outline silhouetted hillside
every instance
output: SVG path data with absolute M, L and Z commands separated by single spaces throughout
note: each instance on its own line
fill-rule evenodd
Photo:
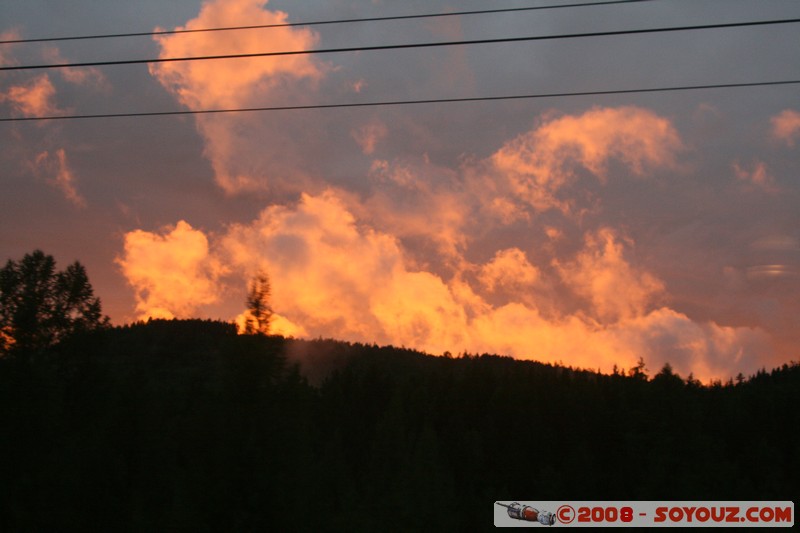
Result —
M 409 350 L 321 340 L 305 341 L 263 336 L 239 336 L 231 324 L 203 321 L 156 321 L 82 335 L 49 350 L 0 360 L 0 531 L 116 528 L 123 530 L 468 530 L 491 525 L 491 503 L 501 499 L 638 500 L 656 499 L 713 500 L 787 500 L 799 491 L 800 467 L 796 429 L 800 420 L 800 365 L 793 364 L 734 384 L 707 387 L 679 378 L 666 369 L 650 380 L 641 373 L 606 375 L 496 356 L 433 357 Z

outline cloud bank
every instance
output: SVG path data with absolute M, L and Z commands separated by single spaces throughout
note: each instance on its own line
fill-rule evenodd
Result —
M 136 288 L 141 316 L 186 316 L 219 297 L 215 288 L 223 265 L 245 280 L 259 270 L 267 270 L 273 281 L 272 305 L 283 321 L 277 331 L 413 347 L 435 353 L 450 351 L 492 352 L 610 371 L 614 364 L 630 368 L 640 356 L 653 366 L 670 362 L 676 370 L 703 378 L 721 375 L 731 367 L 756 369 L 758 355 L 769 349 L 765 334 L 755 329 L 723 327 L 713 323 L 698 323 L 669 307 L 656 305 L 664 285 L 651 274 L 635 266 L 625 257 L 630 243 L 608 228 L 589 234 L 577 255 L 556 265 L 557 278 L 549 278 L 519 249 L 501 250 L 485 264 L 464 264 L 464 269 L 448 279 L 410 265 L 399 239 L 359 222 L 334 191 L 315 196 L 304 195 L 295 206 L 269 206 L 250 224 L 234 224 L 215 243 L 216 254 L 210 255 L 206 236 L 182 222 L 162 235 L 136 231 L 126 235 L 125 256 L 119 261 L 128 280 Z M 561 284 L 573 298 L 585 303 L 579 310 L 540 311 L 535 297 Z M 491 304 L 486 296 L 503 291 L 504 302 Z
M 659 221 L 677 217 L 702 185 L 686 177 L 693 151 L 672 119 L 642 105 L 591 106 L 567 112 L 547 111 L 530 117 L 529 128 L 510 127 L 507 135 L 445 157 L 439 147 L 456 141 L 437 139 L 423 112 L 347 115 L 253 113 L 199 116 L 194 120 L 217 183 L 225 195 L 260 199 L 263 206 L 255 218 L 228 223 L 211 234 L 181 222 L 154 232 L 128 231 L 118 263 L 136 295 L 138 316 L 189 316 L 225 302 L 259 270 L 271 275 L 275 332 L 408 346 L 436 353 L 465 351 L 498 353 L 609 371 L 613 366 L 630 367 L 642 356 L 652 370 L 669 362 L 677 372 L 705 379 L 752 372 L 775 357 L 775 341 L 761 321 L 747 321 L 736 309 L 719 319 L 705 309 L 724 310 L 727 301 L 750 294 L 746 266 L 726 266 L 716 273 L 740 295 L 713 296 L 708 307 L 695 306 L 680 283 L 687 273 L 664 277 L 678 260 L 660 269 L 650 239 L 657 240 Z M 169 94 L 188 109 L 203 109 L 317 103 L 324 97 L 368 91 L 373 83 L 339 65 L 319 61 L 312 56 L 155 64 L 149 72 Z M 321 36 L 310 29 L 280 28 L 267 32 L 199 33 L 156 37 L 162 57 L 313 48 Z M 205 3 L 197 16 L 180 28 L 285 23 L 289 15 L 268 9 L 266 0 L 216 0 Z M 772 167 L 759 158 L 730 164 L 723 170 L 732 195 L 751 201 L 780 191 Z M 795 111 L 787 110 L 771 119 L 772 137 L 791 147 L 799 130 Z M 469 78 L 468 62 L 464 56 L 457 72 L 442 72 L 430 85 L 455 75 Z M 650 220 L 649 234 L 632 225 L 641 214 L 640 198 Z M 668 200 L 683 199 L 676 213 L 656 202 L 660 190 Z M 664 242 L 696 242 L 679 233 L 662 237 Z M 609 212 L 626 202 L 624 213 Z

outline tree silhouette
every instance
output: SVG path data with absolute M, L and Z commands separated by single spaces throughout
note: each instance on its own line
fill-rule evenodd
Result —
M 108 317 L 103 316 L 99 298 L 95 297 L 85 269 L 78 261 L 70 265 L 63 271 L 56 271 L 56 264 L 53 257 L 37 250 L 17 262 L 10 260 L 0 271 L 0 354 L 16 351 L 34 351 L 44 349 L 77 332 L 93 330 L 108 325 Z
M 268 275 L 264 271 L 259 271 L 252 279 L 249 285 L 246 303 L 248 309 L 247 316 L 245 323 L 245 333 L 250 334 L 268 334 L 271 320 L 273 313 L 269 301 L 271 294 L 271 287 Z
M 737 384 L 705 385 L 662 368 L 652 379 L 619 373 L 610 375 L 485 354 L 454 358 L 434 357 L 405 349 L 322 340 L 287 339 L 273 335 L 237 335 L 233 324 L 199 320 L 152 320 L 75 337 L 46 349 L 53 357 L 0 358 L 0 531 L 94 530 L 98 529 L 388 531 L 470 531 L 492 522 L 485 503 L 498 494 L 548 493 L 554 498 L 665 500 L 679 493 L 693 500 L 780 498 L 799 492 L 800 460 L 796 427 L 800 424 L 800 363 L 761 371 Z M 305 362 L 322 362 L 327 373 L 317 387 L 304 380 L 292 359 L 302 352 Z M 743 429 L 742 420 L 757 420 L 757 430 Z
M 646 381 L 648 377 L 647 370 L 643 357 L 638 358 L 637 365 L 633 367 L 628 370 L 628 376 L 638 379 Z M 669 372 L 671 372 L 671 367 L 669 367 Z

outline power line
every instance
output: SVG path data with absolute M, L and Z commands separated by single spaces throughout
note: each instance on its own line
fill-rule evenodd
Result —
M 757 82 L 676 86 L 668 87 L 588 91 L 511 95 L 455 98 L 427 99 L 363 102 L 283 106 L 222 109 L 167 111 L 151 112 L 112 113 L 37 117 L 14 117 L 0 118 L 0 122 L 12 122 L 114 118 L 168 116 L 213 114 L 255 112 L 265 112 L 368 107 L 477 102 L 587 96 L 685 91 L 711 89 L 723 89 L 800 84 L 800 80 L 782 80 Z
M 163 63 L 168 62 L 232 59 L 337 53 L 439 47 L 484 44 L 508 43 L 534 41 L 597 37 L 644 34 L 685 31 L 746 27 L 799 23 L 800 18 L 688 26 L 593 32 L 553 35 L 453 41 L 418 43 L 305 50 L 200 56 L 126 60 L 100 61 L 73 63 L 10 66 L 0 67 L 0 71 L 89 67 L 119 65 Z
M 274 28 L 339 24 L 369 22 L 403 20 L 458 16 L 493 14 L 566 8 L 599 6 L 619 4 L 649 2 L 654 0 L 609 0 L 605 1 L 573 3 L 569 4 L 491 9 L 442 13 L 436 13 L 360 18 L 299 22 L 210 28 L 171 30 L 125 33 L 36 38 L 0 40 L 0 44 L 12 44 L 44 42 L 98 39 L 129 37 L 154 36 L 193 33 L 231 31 Z

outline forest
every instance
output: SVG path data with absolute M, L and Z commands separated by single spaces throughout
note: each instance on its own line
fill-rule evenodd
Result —
M 790 500 L 799 486 L 800 364 L 794 362 L 773 370 L 704 385 L 690 375 L 683 379 L 667 365 L 651 376 L 642 360 L 634 367 L 609 374 L 488 354 L 430 355 L 398 347 L 357 344 L 327 339 L 305 340 L 269 335 L 269 281 L 265 274 L 253 280 L 247 297 L 250 314 L 243 334 L 234 323 L 203 320 L 150 320 L 119 327 L 109 324 L 79 262 L 57 272 L 54 258 L 37 251 L 0 270 L 0 531 L 59 531 L 63 530 L 174 531 L 265 530 L 288 531 L 468 531 L 492 526 L 492 507 L 496 500 Z
M 798 491 L 800 443 L 795 429 L 800 421 L 800 365 L 793 364 L 725 384 L 704 385 L 675 375 L 667 366 L 651 378 L 642 366 L 610 375 L 484 354 L 435 357 L 405 349 L 322 340 L 298 340 L 260 334 L 239 335 L 232 324 L 197 320 L 153 321 L 78 333 L 44 350 L 17 353 L 0 359 L 0 529 L 12 531 L 112 528 L 122 530 L 468 530 L 490 526 L 492 502 L 503 499 L 554 500 L 787 500 Z

